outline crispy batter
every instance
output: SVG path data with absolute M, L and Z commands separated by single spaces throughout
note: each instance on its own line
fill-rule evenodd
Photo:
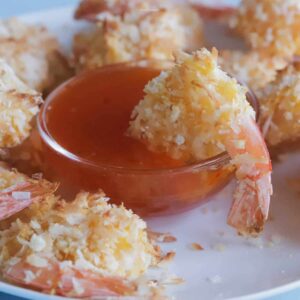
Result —
M 30 122 L 33 123 L 31 131 L 29 137 L 24 140 L 21 144 L 16 146 L 17 147 L 1 149 L 0 154 L 0 159 L 8 163 L 13 166 L 21 172 L 28 174 L 33 174 L 41 172 L 43 168 L 43 152 L 42 141 L 37 128 L 35 122 Z
M 142 101 L 135 107 L 128 132 L 131 136 L 145 142 L 150 150 L 169 153 L 174 158 L 183 159 L 188 162 L 209 158 L 220 153 L 225 150 L 224 140 L 228 134 L 229 129 L 238 130 L 240 120 L 249 115 L 254 118 L 255 113 L 246 100 L 245 96 L 246 90 L 219 68 L 217 64 L 217 53 L 215 49 L 211 54 L 207 49 L 203 49 L 190 55 L 183 53 L 177 54 L 176 65 L 170 70 L 162 72 L 159 76 L 148 83 L 144 90 L 146 95 Z
M 197 13 L 191 7 L 187 6 L 174 6 L 168 9 L 160 8 L 151 11 L 137 10 L 127 12 L 124 16 L 114 16 L 108 12 L 103 20 L 98 22 L 97 27 L 91 32 L 85 33 L 80 33 L 75 36 L 73 48 L 74 56 L 74 61 L 77 71 L 81 71 L 97 67 L 108 64 L 145 59 L 164 59 L 168 60 L 173 58 L 173 51 L 178 49 L 191 50 L 197 49 L 203 44 L 202 26 L 202 22 Z
M 62 63 L 56 58 L 61 55 L 59 52 L 59 45 L 57 39 L 50 34 L 47 29 L 41 26 L 26 24 L 15 18 L 0 21 L 0 56 L 8 62 L 15 71 L 18 77 L 26 83 L 30 87 L 38 91 L 42 91 L 56 84 L 57 75 L 53 76 L 50 70 L 50 63 L 56 61 L 55 66 Z M 68 76 L 69 68 L 59 66 L 62 77 Z M 63 75 L 65 71 L 68 75 Z M 52 69 L 56 69 L 56 67 L 52 67 Z
M 231 27 L 235 29 L 235 31 L 243 36 L 253 49 L 260 49 L 268 54 L 289 57 L 295 54 L 300 54 L 300 38 L 299 34 L 300 26 L 300 8 L 299 1 L 295 0 L 243 0 L 236 14 L 232 19 L 230 23 Z
M 280 73 L 275 81 L 271 83 L 265 88 L 260 100 L 261 102 L 261 122 L 264 127 L 264 131 L 267 132 L 266 141 L 273 146 L 280 144 L 285 141 L 292 141 L 300 138 L 300 125 L 299 121 L 300 117 L 300 69 L 296 66 L 289 66 L 288 68 Z
M 123 15 L 127 12 L 134 10 L 150 10 L 154 9 L 167 7 L 171 5 L 171 2 L 167 0 L 129 0 L 131 1 L 125 0 L 82 0 L 79 5 L 75 13 L 75 19 L 84 19 L 88 20 L 95 21 L 102 18 L 105 13 L 109 13 L 113 15 Z
M 4 61 L 0 59 L 0 147 L 12 147 L 18 145 L 29 135 L 31 128 L 30 122 L 34 115 L 36 115 L 39 109 L 39 105 L 42 101 L 40 95 L 22 82 L 16 75 L 11 67 Z
M 230 74 L 234 76 L 240 81 L 246 84 L 254 90 L 256 91 L 261 88 L 262 88 L 275 79 L 278 71 L 283 69 L 287 66 L 287 61 L 279 57 L 271 57 L 262 53 L 258 51 L 254 51 L 246 52 L 225 50 L 220 53 L 219 59 L 219 63 L 223 70 Z
M 58 199 L 53 193 L 45 197 L 44 201 L 29 208 L 15 216 L 8 229 L 0 231 L 0 265 L 4 268 L 16 261 L 24 260 L 28 263 L 33 265 L 44 257 L 50 260 L 56 260 L 61 264 L 70 264 L 79 269 L 90 270 L 105 276 L 119 276 L 134 279 L 145 272 L 151 264 L 156 263 L 158 254 L 148 239 L 145 222 L 136 215 L 122 206 L 108 204 L 108 199 L 102 192 L 92 194 L 81 192 L 71 204 Z M 10 173 L 4 176 L 8 181 L 15 182 L 16 173 Z

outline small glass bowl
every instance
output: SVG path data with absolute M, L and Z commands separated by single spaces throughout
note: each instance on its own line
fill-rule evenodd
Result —
M 82 190 L 94 192 L 101 189 L 117 204 L 123 203 L 128 208 L 143 216 L 173 214 L 190 209 L 207 201 L 209 196 L 221 190 L 231 179 L 234 169 L 229 163 L 230 159 L 227 153 L 223 153 L 217 156 L 199 162 L 195 164 L 169 169 L 136 169 L 98 164 L 80 157 L 68 151 L 53 139 L 47 128 L 46 119 L 47 108 L 54 98 L 66 85 L 76 83 L 78 75 L 62 85 L 49 95 L 41 109 L 37 121 L 38 129 L 42 142 L 42 169 L 46 177 L 60 183 L 60 194 L 69 199 Z M 142 61 L 142 62 L 126 64 L 135 66 L 161 68 L 164 64 L 163 70 L 171 63 L 165 62 Z M 258 114 L 258 103 L 253 93 L 248 93 L 248 100 Z M 116 65 L 102 67 L 104 72 L 109 68 L 115 68 Z

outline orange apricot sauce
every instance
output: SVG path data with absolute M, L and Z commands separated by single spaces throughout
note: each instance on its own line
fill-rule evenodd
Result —
M 47 109 L 46 120 L 48 131 L 55 140 L 68 151 L 80 157 L 98 164 L 138 169 L 151 169 L 177 167 L 183 165 L 183 162 L 169 158 L 166 154 L 156 153 L 149 151 L 144 144 L 126 135 L 126 131 L 129 125 L 130 117 L 134 108 L 143 97 L 143 90 L 148 81 L 157 76 L 160 71 L 156 69 L 136 67 L 115 66 L 90 72 L 65 85 L 63 89 L 57 94 Z

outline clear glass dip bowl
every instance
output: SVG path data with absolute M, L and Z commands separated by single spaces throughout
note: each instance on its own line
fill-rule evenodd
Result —
M 114 166 L 97 163 L 83 158 L 67 150 L 52 137 L 47 127 L 47 109 L 58 94 L 64 89 L 66 85 L 75 84 L 88 73 L 83 73 L 64 83 L 49 95 L 41 109 L 37 121 L 38 129 L 42 142 L 41 154 L 42 158 L 42 167 L 45 177 L 60 183 L 60 191 L 63 196 L 69 199 L 82 190 L 94 192 L 101 189 L 117 204 L 123 203 L 128 208 L 143 216 L 147 216 L 178 213 L 192 208 L 207 201 L 209 197 L 222 189 L 231 180 L 234 170 L 229 163 L 230 159 L 226 152 L 219 155 L 193 164 L 175 168 L 149 169 L 136 169 L 119 166 Z M 169 66 L 171 62 L 149 61 L 142 61 L 133 63 L 125 63 L 127 67 L 131 65 L 142 67 L 164 69 Z M 248 99 L 258 114 L 258 103 L 253 93 L 249 92 Z M 117 68 L 116 64 L 101 68 L 96 72 L 106 72 L 108 68 Z

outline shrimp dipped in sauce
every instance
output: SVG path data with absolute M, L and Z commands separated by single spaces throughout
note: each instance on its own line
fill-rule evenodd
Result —
M 217 66 L 217 52 L 214 48 L 211 54 L 206 48 L 191 54 L 179 53 L 176 57 L 175 66 L 169 70 L 165 71 L 148 83 L 144 90 L 145 96 L 135 108 L 133 112 L 128 134 L 134 138 L 139 139 L 147 145 L 150 150 L 168 153 L 171 157 L 185 160 L 187 164 L 208 158 L 227 150 L 231 158 L 231 162 L 236 168 L 236 176 L 238 183 L 233 199 L 233 203 L 228 218 L 228 223 L 235 228 L 242 234 L 256 234 L 261 231 L 268 216 L 270 197 L 272 193 L 271 174 L 271 163 L 268 151 L 261 133 L 256 124 L 254 111 L 246 100 L 246 88 L 238 84 L 236 80 L 230 77 Z

